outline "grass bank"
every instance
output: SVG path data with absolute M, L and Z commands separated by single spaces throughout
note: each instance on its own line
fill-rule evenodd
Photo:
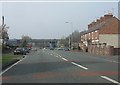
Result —
M 13 61 L 14 59 L 22 57 L 22 55 L 13 55 L 12 53 L 10 54 L 2 54 L 2 62 L 1 63 L 3 64 Z

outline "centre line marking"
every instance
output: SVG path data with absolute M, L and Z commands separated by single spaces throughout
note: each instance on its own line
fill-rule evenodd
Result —
M 118 83 L 116 84 L 120 85 L 120 83 L 110 78 L 105 76 L 100 76 L 103 78 L 113 83 Z
M 63 58 L 62 57 L 63 60 L 68 61 L 67 59 Z
M 61 56 L 59 55 L 59 57 L 63 57 Z
M 73 64 L 86 70 L 87 70 L 89 69 L 85 67 L 76 63 L 72 62 L 71 63 Z
M 57 55 L 56 57 L 58 57 Z

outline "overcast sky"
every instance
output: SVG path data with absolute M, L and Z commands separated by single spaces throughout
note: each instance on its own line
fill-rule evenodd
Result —
M 52 3 L 49 2 L 45 3 L 41 2 L 33 3 L 25 2 L 23 3 L 3 3 L 2 6 L 2 13 L 5 17 L 5 23 L 10 27 L 8 31 L 9 33 L 10 38 L 21 38 L 22 35 L 27 35 L 33 38 L 37 39 L 60 38 L 64 36 L 68 36 L 72 31 L 77 30 L 82 31 L 87 29 L 87 25 L 94 20 L 104 15 L 106 12 L 111 11 L 112 11 L 115 16 L 117 17 L 118 11 L 118 3 L 116 2 L 113 3 L 109 2 L 86 2 L 68 3 L 69 2 L 59 3 L 54 2 Z M 69 23 L 64 23 L 67 22 L 72 22 L 73 24 L 73 28 L 72 25 Z M 1 3 L 0 5 L 1 7 Z

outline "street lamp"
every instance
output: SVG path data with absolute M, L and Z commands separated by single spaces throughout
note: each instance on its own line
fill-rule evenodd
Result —
M 69 49 L 71 49 L 72 41 L 72 33 L 69 37 Z M 66 22 L 64 23 L 69 23 L 71 26 L 71 31 L 73 28 L 73 23 L 71 22 Z

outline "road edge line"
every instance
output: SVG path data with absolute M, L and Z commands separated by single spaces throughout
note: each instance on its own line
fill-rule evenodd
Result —
M 5 70 L 0 73 L 0 77 L 1 76 L 6 72 L 13 67 L 26 58 L 26 56 L 20 60 L 9 67 L 5 69 Z

